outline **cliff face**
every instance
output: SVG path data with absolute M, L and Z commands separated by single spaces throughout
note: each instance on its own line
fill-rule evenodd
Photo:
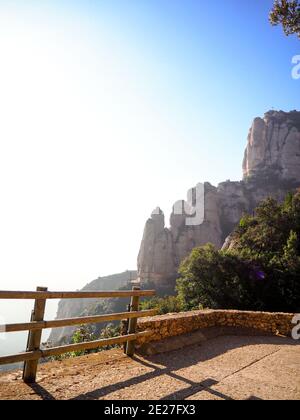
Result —
M 243 164 L 243 171 L 245 177 L 256 175 L 260 176 L 269 171 L 284 179 L 294 179 L 300 182 L 300 173 L 299 169 L 300 153 L 300 112 L 294 111 L 289 113 L 281 112 L 271 111 L 266 113 L 264 118 L 255 118 L 248 137 L 248 143 Z
M 180 263 L 191 251 L 195 247 L 203 245 L 210 242 L 220 249 L 244 213 L 252 213 L 259 203 L 266 198 L 271 196 L 281 201 L 289 191 L 296 189 L 300 184 L 300 112 L 294 111 L 288 113 L 274 111 L 270 111 L 262 118 L 256 118 L 250 130 L 243 165 L 244 180 L 237 182 L 224 182 L 215 187 L 208 183 L 204 184 L 204 196 L 198 196 L 197 208 L 203 208 L 204 214 L 203 224 L 187 225 L 187 217 L 193 213 L 194 206 L 193 199 L 197 187 L 189 192 L 187 201 L 179 202 L 184 210 L 178 215 L 178 202 L 170 218 L 170 228 L 165 228 L 165 218 L 163 213 L 160 209 L 154 212 L 146 224 L 138 258 L 138 274 L 142 281 L 151 281 L 160 286 L 166 285 L 177 276 L 177 271 Z
M 91 315 L 95 313 L 95 305 L 99 304 L 99 299 L 76 299 L 66 300 L 60 300 L 58 307 L 57 315 L 56 319 L 61 319 Z M 136 279 L 137 275 L 137 271 L 127 271 L 123 273 L 100 278 L 86 285 L 81 291 L 99 291 L 116 290 L 125 286 L 128 285 L 128 289 L 131 289 L 130 281 Z M 53 329 L 48 340 L 51 345 L 60 345 L 66 343 L 70 343 L 72 335 L 78 327 L 65 327 L 63 328 Z M 126 311 L 126 303 L 125 301 L 122 311 Z
M 149 281 L 155 284 L 158 291 L 169 290 L 177 276 L 178 268 L 181 262 L 195 247 L 203 245 L 210 242 L 220 249 L 245 212 L 251 214 L 261 201 L 270 196 L 282 201 L 288 192 L 300 187 L 300 112 L 293 111 L 289 113 L 270 111 L 264 117 L 255 119 L 250 130 L 243 165 L 244 177 L 242 181 L 236 182 L 227 181 L 220 184 L 216 187 L 206 182 L 200 189 L 200 185 L 188 191 L 188 200 L 177 202 L 170 217 L 170 227 L 166 228 L 165 217 L 161 209 L 156 209 L 146 224 L 138 258 L 138 274 L 143 282 Z M 92 315 L 97 300 L 87 299 L 85 300 L 60 301 L 57 315 L 58 319 L 85 315 Z M 115 290 L 126 285 L 132 279 L 136 278 L 136 272 L 127 272 L 122 274 L 99 279 L 87 285 L 83 290 Z M 74 331 L 73 327 L 53 330 L 49 340 L 54 345 L 70 342 L 70 338 Z M 126 310 L 126 303 L 120 310 Z

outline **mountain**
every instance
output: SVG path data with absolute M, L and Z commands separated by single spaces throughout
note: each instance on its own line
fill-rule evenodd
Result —
M 61 300 L 59 303 L 56 319 L 60 319 L 92 315 L 96 313 L 99 314 L 106 312 L 104 308 L 102 311 L 97 308 L 98 303 L 103 303 L 104 299 L 71 299 L 69 300 Z M 126 288 L 131 289 L 131 281 L 137 279 L 137 271 L 127 271 L 125 272 L 105 277 L 101 277 L 86 285 L 81 291 L 100 291 L 115 290 L 129 286 Z M 69 343 L 72 336 L 77 327 L 63 327 L 65 328 L 53 329 L 51 332 L 48 342 L 52 345 L 59 345 L 63 343 Z M 123 311 L 126 311 L 126 302 L 123 302 Z M 108 299 L 104 300 L 108 302 Z
M 288 192 L 296 190 L 300 185 L 300 112 L 269 111 L 261 118 L 256 118 L 251 126 L 243 163 L 243 180 L 236 182 L 226 181 L 216 187 L 208 183 L 192 188 L 188 193 L 188 199 L 177 201 L 170 217 L 170 227 L 166 229 L 164 212 L 157 208 L 146 223 L 138 257 L 138 272 L 127 272 L 98 279 L 86 286 L 81 290 L 114 290 L 126 287 L 131 289 L 130 280 L 139 276 L 144 286 L 155 287 L 158 295 L 170 294 L 174 291 L 178 268 L 182 260 L 189 255 L 193 248 L 210 243 L 220 249 L 245 213 L 251 214 L 264 199 L 271 196 L 282 202 Z M 118 299 L 109 299 L 103 300 L 88 299 L 84 300 L 64 300 L 59 303 L 57 319 L 127 310 L 125 301 Z M 69 343 L 75 327 L 52 330 L 49 341 L 53 345 Z M 197 223 L 187 223 L 187 218 L 191 222 L 199 209 L 201 222 Z
M 175 205 L 170 218 L 170 228 L 165 227 L 165 217 L 161 209 L 156 209 L 146 224 L 138 258 L 138 274 L 142 281 L 149 281 L 160 287 L 167 286 L 176 279 L 178 267 L 183 259 L 188 256 L 193 248 L 209 243 L 214 244 L 217 248 L 221 248 L 228 237 L 244 214 L 251 214 L 261 201 L 270 196 L 282 201 L 288 192 L 293 191 L 300 186 L 300 112 L 269 111 L 261 118 L 256 118 L 251 126 L 243 163 L 243 179 L 238 182 L 225 181 L 216 187 L 206 183 L 190 190 L 187 201 L 181 200 Z M 197 214 L 198 209 L 203 209 L 203 223 L 188 224 L 193 213 Z

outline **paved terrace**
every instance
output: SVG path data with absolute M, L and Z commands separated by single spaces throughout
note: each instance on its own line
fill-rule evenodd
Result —
M 225 336 L 215 338 L 201 344 L 167 353 L 145 357 L 137 356 L 132 359 L 127 358 L 120 350 L 114 350 L 68 360 L 41 365 L 39 369 L 38 383 L 30 387 L 21 381 L 21 371 L 0 374 L 0 399 L 11 399 L 56 400 L 69 399 L 92 400 L 140 400 L 144 399 L 161 400 L 207 400 L 288 399 L 300 400 L 300 343 L 288 338 L 253 336 Z

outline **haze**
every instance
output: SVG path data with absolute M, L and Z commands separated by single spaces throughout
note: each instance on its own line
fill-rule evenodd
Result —
M 136 259 L 145 221 L 158 204 L 168 215 L 174 202 L 186 196 L 186 191 L 199 182 L 209 181 L 214 184 L 228 179 L 241 180 L 241 160 L 249 126 L 253 118 L 272 108 L 287 110 L 298 108 L 300 83 L 291 78 L 291 59 L 300 50 L 297 39 L 285 39 L 280 30 L 269 27 L 267 17 L 272 1 L 253 1 L 249 4 L 236 0 L 214 2 L 138 0 L 68 1 L 16 1 L 0 1 L 0 198 L 0 289 L 33 289 L 37 286 L 46 286 L 50 289 L 76 290 L 101 275 L 112 274 L 136 267 Z M 32 302 L 25 306 L 0 302 L 0 316 L 10 321 L 29 317 Z M 253 22 L 253 26 L 244 25 L 244 21 Z

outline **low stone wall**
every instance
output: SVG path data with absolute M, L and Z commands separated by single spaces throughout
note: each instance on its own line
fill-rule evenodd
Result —
M 292 320 L 295 314 L 281 313 L 251 312 L 231 310 L 205 310 L 203 311 L 196 311 L 174 314 L 170 314 L 141 319 L 138 322 L 137 330 L 140 331 L 150 330 L 150 335 L 144 338 L 138 340 L 138 346 L 155 341 L 159 341 L 164 339 L 194 332 L 200 330 L 206 330 L 218 327 L 220 331 L 226 333 L 226 328 L 230 329 L 233 334 L 235 330 L 238 335 L 241 330 L 251 331 L 260 335 L 276 335 L 291 336 L 291 332 L 293 327 Z

